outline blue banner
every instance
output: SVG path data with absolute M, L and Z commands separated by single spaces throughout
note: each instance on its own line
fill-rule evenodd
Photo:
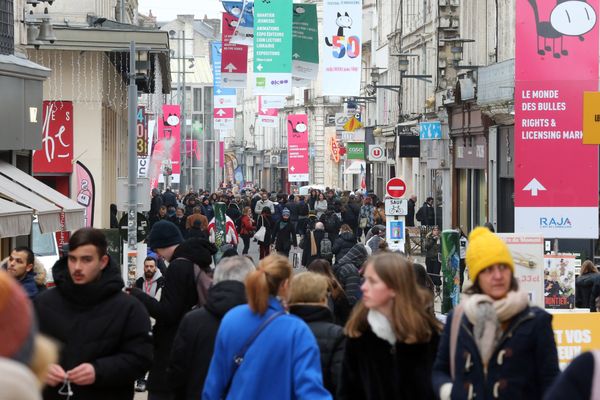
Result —
M 435 121 L 431 122 L 423 122 L 419 124 L 420 140 L 438 139 L 442 139 L 442 135 L 441 124 L 439 121 Z
M 211 57 L 213 76 L 214 95 L 236 95 L 236 90 L 231 88 L 225 88 L 221 87 L 221 70 L 222 48 L 222 42 L 213 42 L 211 45 Z

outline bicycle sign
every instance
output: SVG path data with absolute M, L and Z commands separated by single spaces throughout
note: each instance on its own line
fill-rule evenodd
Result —
M 408 207 L 408 199 L 397 199 L 389 198 L 385 200 L 385 212 L 386 216 L 403 216 L 407 215 Z

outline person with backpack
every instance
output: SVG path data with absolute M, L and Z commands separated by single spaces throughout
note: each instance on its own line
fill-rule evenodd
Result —
M 528 293 L 521 291 L 514 275 L 514 263 L 509 250 L 504 241 L 484 227 L 478 227 L 470 233 L 466 256 L 466 262 L 472 286 L 463 293 L 459 306 L 448 315 L 433 370 L 433 383 L 435 392 L 441 400 L 474 398 L 481 399 L 542 399 L 559 373 L 557 349 L 552 324 L 552 315 L 537 307 L 530 306 Z
M 245 281 L 248 304 L 235 307 L 223 317 L 216 339 L 213 355 L 205 382 L 202 396 L 203 400 L 238 399 L 300 399 L 323 400 L 332 398 L 323 385 L 319 348 L 315 338 L 309 328 L 300 318 L 288 314 L 282 301 L 288 297 L 289 285 L 293 272 L 288 259 L 281 255 L 273 254 L 261 260 L 256 271 L 250 273 Z
M 152 228 L 146 240 L 148 247 L 152 249 L 169 263 L 160 300 L 157 300 L 138 288 L 131 288 L 129 293 L 144 304 L 150 315 L 156 322 L 153 328 L 154 350 L 154 359 L 148 380 L 149 400 L 169 399 L 173 394 L 167 378 L 166 370 L 174 338 L 179 324 L 184 315 L 195 306 L 203 306 L 211 283 L 209 276 L 211 269 L 212 257 L 217 251 L 216 247 L 205 239 L 193 238 L 184 241 L 180 231 L 174 224 L 168 221 L 159 221 Z
M 333 248 L 332 250 L 335 256 L 336 261 L 340 260 L 357 242 L 356 235 L 355 237 L 354 231 L 349 225 L 343 224 L 340 229 L 340 234 L 337 239 L 333 243 Z
M 341 219 L 336 214 L 333 206 L 330 206 L 326 212 L 321 216 L 320 221 L 324 223 L 325 227 L 325 231 L 329 234 L 327 235 L 333 244 L 339 235 L 339 231 L 342 225 Z
M 350 307 L 354 307 L 362 295 L 360 288 L 361 282 L 360 271 L 369 254 L 366 246 L 360 243 L 355 244 L 347 254 L 333 265 L 333 271 L 336 278 L 341 285 L 348 299 Z
M 313 230 L 309 230 L 305 236 L 301 241 L 300 246 L 303 250 L 301 262 L 302 265 L 305 266 L 309 265 L 313 260 L 323 258 L 321 254 L 321 245 L 323 240 L 325 236 L 324 226 L 322 222 L 316 222 L 315 226 Z

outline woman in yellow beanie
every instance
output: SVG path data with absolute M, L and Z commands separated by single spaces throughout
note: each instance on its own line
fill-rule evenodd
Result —
M 529 305 L 529 297 L 527 293 L 519 291 L 517 281 L 514 276 L 514 263 L 505 242 L 487 228 L 479 227 L 470 232 L 466 257 L 466 262 L 472 286 L 465 291 L 460 305 L 449 315 L 441 339 L 433 374 L 434 389 L 441 399 L 541 399 L 559 373 L 557 351 L 551 324 L 552 316 L 541 309 Z

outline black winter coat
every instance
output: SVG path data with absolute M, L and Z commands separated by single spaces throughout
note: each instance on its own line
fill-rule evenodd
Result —
M 320 248 L 321 250 L 321 242 L 324 237 L 325 233 L 323 230 L 314 230 L 313 233 L 317 251 L 316 255 L 311 255 L 311 234 L 312 233 L 308 232 L 303 239 L 302 247 L 303 251 L 302 256 L 302 266 L 308 266 L 313 260 L 322 258 Z
M 595 298 L 592 298 L 592 290 L 595 282 L 600 280 L 600 274 L 594 273 L 588 273 L 590 274 L 580 275 L 576 280 L 575 303 L 576 308 L 590 308 L 590 306 L 595 306 Z
M 328 237 L 333 244 L 339 236 L 339 231 L 341 227 L 342 223 L 336 214 L 333 211 L 329 210 L 324 213 L 321 217 L 320 221 L 325 225 L 325 231 L 328 233 Z
M 345 338 L 342 327 L 334 324 L 331 311 L 326 306 L 306 305 L 292 305 L 289 310 L 291 314 L 296 315 L 306 322 L 316 338 L 320 350 L 323 381 L 325 387 L 335 398 L 340 385 L 342 363 L 344 350 Z
M 186 313 L 192 309 L 198 302 L 198 297 L 196 289 L 193 262 L 201 266 L 210 265 L 211 260 L 205 260 L 206 254 L 202 252 L 203 246 L 198 242 L 202 239 L 194 238 L 185 241 L 176 248 L 171 262 L 166 272 L 164 285 L 159 302 L 138 289 L 132 289 L 131 294 L 141 300 L 148 310 L 150 316 L 157 319 L 153 329 L 154 339 L 154 363 L 150 372 L 148 383 L 149 390 L 160 392 L 166 392 L 170 390 L 166 370 L 173 342 L 180 322 Z M 185 258 L 188 260 L 176 260 L 179 258 Z
M 335 256 L 335 261 L 341 260 L 348 252 L 357 242 L 356 235 L 352 232 L 343 232 L 333 243 L 332 250 Z
M 175 400 L 195 400 L 200 399 L 214 350 L 214 344 L 222 318 L 229 310 L 239 305 L 246 303 L 245 288 L 243 283 L 236 281 L 221 281 L 209 289 L 207 304 L 202 308 L 188 312 L 181 322 L 175 338 L 171 354 L 168 371 L 168 379 L 175 392 Z
M 406 226 L 410 227 L 414 227 L 415 225 L 415 212 L 416 202 L 409 198 L 407 208 L 406 222 Z
M 350 307 L 353 307 L 363 295 L 360 289 L 361 283 L 361 279 L 359 271 L 368 256 L 367 250 L 364 245 L 359 243 L 354 246 L 348 253 L 333 266 L 333 271 L 336 278 L 346 293 Z
M 124 285 L 118 267 L 112 262 L 104 269 L 98 281 L 84 285 L 74 285 L 68 270 L 67 259 L 63 258 L 56 263 L 52 270 L 56 287 L 45 291 L 36 298 L 34 303 L 40 332 L 59 342 L 60 356 L 58 363 L 66 372 L 83 363 L 91 363 L 95 370 L 96 379 L 92 385 L 85 386 L 71 385 L 74 395 L 70 399 L 77 400 L 132 400 L 134 395 L 133 386 L 135 379 L 142 377 L 152 364 L 152 340 L 150 334 L 150 322 L 148 314 L 141 303 L 122 291 Z M 66 398 L 58 393 L 61 385 L 54 387 L 46 387 L 43 394 L 45 400 Z
M 273 231 L 273 239 L 275 242 L 275 251 L 280 252 L 286 253 L 290 251 L 292 245 L 297 246 L 296 232 L 290 220 L 286 221 L 282 220 L 275 224 Z
M 359 338 L 347 338 L 343 364 L 340 399 L 349 400 L 432 400 L 436 398 L 431 385 L 432 366 L 434 361 L 439 340 L 439 335 L 434 332 L 429 343 L 407 344 L 398 342 L 394 345 L 376 336 L 370 326 Z
M 267 246 L 272 243 L 273 227 L 273 222 L 271 218 L 262 214 L 257 217 L 256 224 L 256 232 L 263 226 L 265 227 L 264 241 L 260 241 L 257 243 Z
M 342 212 L 342 221 L 348 225 L 355 230 L 358 228 L 359 222 L 359 218 L 360 210 L 361 206 L 355 201 L 349 201 L 345 208 Z
M 594 370 L 600 366 L 596 365 L 593 352 L 585 352 L 575 358 L 563 372 L 554 382 L 543 399 L 546 400 L 588 400 L 592 399 L 592 386 L 600 384 L 600 382 L 594 382 Z
M 168 207 L 177 207 L 177 200 L 176 196 L 172 191 L 168 190 L 166 190 L 162 195 L 163 204 Z
M 497 398 L 515 400 L 528 400 L 541 399 L 559 374 L 557 350 L 551 323 L 552 315 L 536 307 L 528 307 L 513 318 L 494 350 L 485 375 L 478 348 L 473 338 L 473 326 L 465 315 L 463 315 L 456 346 L 455 369 L 456 374 L 452 387 L 451 399 L 466 399 L 469 390 L 473 392 L 473 397 L 480 400 Z M 434 389 L 437 395 L 443 384 L 452 382 L 450 374 L 450 332 L 453 313 L 450 313 L 441 338 L 432 378 Z M 494 398 L 494 389 L 498 396 Z

